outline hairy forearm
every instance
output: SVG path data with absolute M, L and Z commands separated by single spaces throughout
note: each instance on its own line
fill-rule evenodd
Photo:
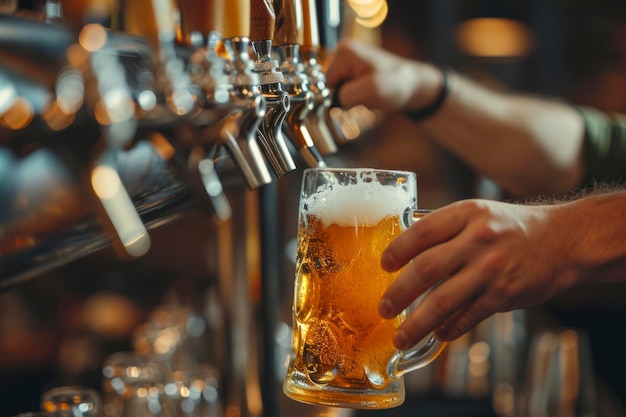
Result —
M 626 213 L 626 190 L 605 189 L 592 191 L 592 195 L 555 205 L 551 215 L 551 222 L 549 228 L 554 231 L 553 237 L 560 250 L 555 251 L 555 256 L 563 257 L 563 270 L 564 286 L 568 287 L 575 283 L 594 282 L 607 282 L 626 281 Z
M 563 194 L 577 186 L 583 174 L 582 144 L 584 133 L 583 121 L 579 114 L 568 105 L 544 99 L 506 93 L 502 94 L 485 88 L 455 73 L 450 80 L 450 93 L 446 103 L 437 115 L 420 123 L 426 133 L 443 146 L 463 159 L 478 172 L 494 180 L 513 196 L 523 196 L 542 194 Z

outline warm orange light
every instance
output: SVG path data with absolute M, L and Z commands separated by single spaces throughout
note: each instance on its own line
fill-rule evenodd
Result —
M 106 165 L 100 165 L 93 170 L 91 178 L 92 187 L 97 196 L 101 199 L 113 199 L 118 193 L 122 185 L 119 177 L 117 173 L 113 168 Z
M 104 97 L 96 103 L 94 110 L 94 118 L 102 125 L 108 125 L 125 121 L 131 118 L 134 114 L 134 104 L 129 96 L 127 96 L 126 92 L 120 89 L 114 89 L 105 93 Z
M 102 25 L 96 24 L 89 24 L 84 27 L 81 31 L 79 35 L 79 42 L 82 47 L 86 50 L 90 52 L 94 52 L 102 48 L 105 44 L 107 39 L 107 35 L 106 30 Z
M 58 106 L 56 100 L 42 112 L 42 117 L 46 122 L 50 128 L 56 131 L 60 131 L 70 126 L 74 122 L 75 118 L 75 113 L 68 113 Z
M 175 153 L 175 149 L 171 144 L 161 133 L 157 132 L 153 132 L 150 136 L 149 140 L 156 152 L 160 155 L 163 160 L 169 160 L 173 157 Z
M 378 8 L 372 15 L 361 15 L 356 17 L 356 22 L 360 25 L 367 28 L 375 28 L 379 26 L 383 23 L 387 16 L 388 12 L 388 5 L 386 1 L 384 1 L 378 4 Z
M 506 58 L 521 57 L 527 55 L 530 51 L 532 47 L 532 39 L 530 31 L 524 24 L 510 19 L 496 18 L 477 18 L 461 23 L 457 32 L 457 38 L 460 49 L 465 53 L 472 56 L 491 58 Z
M 10 129 L 17 130 L 25 128 L 32 121 L 34 114 L 34 110 L 32 104 L 26 99 L 22 97 L 17 97 L 12 103 L 11 107 L 4 113 L 0 119 L 1 123 Z
M 367 19 L 372 17 L 378 14 L 382 9 L 387 7 L 386 0 L 348 0 L 348 2 L 351 7 L 355 12 L 358 17 Z
M 89 54 L 81 45 L 77 44 L 73 44 L 68 48 L 66 53 L 69 64 L 79 71 L 86 71 L 89 66 Z

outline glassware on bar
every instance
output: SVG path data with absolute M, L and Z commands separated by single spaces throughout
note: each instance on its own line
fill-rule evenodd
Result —
M 164 383 L 169 380 L 171 372 L 164 359 L 156 355 L 148 355 L 130 351 L 113 353 L 105 359 L 102 370 L 103 378 L 103 417 L 155 417 L 164 416 Z
M 100 417 L 102 413 L 102 402 L 101 395 L 94 389 L 82 386 L 60 386 L 49 389 L 41 395 L 41 409 L 47 412 L 53 413 L 60 417 Z

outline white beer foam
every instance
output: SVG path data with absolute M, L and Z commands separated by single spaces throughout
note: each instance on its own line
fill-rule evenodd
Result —
M 372 171 L 371 169 L 355 169 L 357 182 L 349 184 L 334 184 L 330 186 L 324 186 L 306 200 L 306 213 L 314 215 L 324 223 L 325 227 L 334 224 L 341 226 L 350 226 L 359 225 L 374 226 L 387 216 L 395 214 L 401 218 L 407 208 L 415 209 L 416 203 L 413 192 L 407 192 L 406 187 L 410 189 L 417 186 L 412 178 L 403 186 L 391 185 L 383 185 L 378 182 L 369 180 L 361 173 Z

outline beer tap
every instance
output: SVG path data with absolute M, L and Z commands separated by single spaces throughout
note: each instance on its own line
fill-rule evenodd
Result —
M 254 136 L 257 119 L 264 114 L 265 106 L 261 96 L 234 88 L 228 60 L 218 55 L 217 46 L 224 39 L 215 29 L 220 15 L 225 8 L 222 2 L 199 2 L 181 1 L 179 10 L 183 24 L 181 30 L 184 40 L 191 49 L 187 70 L 190 75 L 189 83 L 197 95 L 197 107 L 187 114 L 172 108 L 174 114 L 181 113 L 175 132 L 175 141 L 169 142 L 175 149 L 173 163 L 190 187 L 195 200 L 205 207 L 212 207 L 218 220 L 224 220 L 231 212 L 217 176 L 218 169 L 229 172 L 233 164 L 250 188 L 254 189 L 271 182 L 271 177 Z M 165 35 L 159 34 L 155 44 L 159 46 L 161 58 L 165 57 L 167 63 L 180 61 L 174 54 L 171 21 L 162 17 L 173 15 L 170 2 L 155 2 L 153 4 L 155 16 L 161 16 L 161 20 L 157 19 L 157 27 L 163 27 Z M 222 149 L 226 150 L 230 158 L 222 158 Z M 216 190 L 220 191 L 216 196 L 211 193 Z M 151 135 L 153 140 L 160 135 Z M 163 45 L 164 38 L 168 44 Z
M 134 111 L 134 104 L 129 86 L 122 66 L 117 58 L 103 51 L 107 41 L 107 33 L 104 27 L 96 24 L 84 26 L 79 35 L 80 42 L 72 49 L 74 64 L 85 79 L 85 95 L 86 103 L 99 125 L 101 137 L 97 143 L 87 170 L 89 192 L 95 199 L 101 220 L 112 238 L 114 248 L 120 257 L 132 259 L 144 255 L 149 250 L 151 243 L 147 230 L 120 178 L 117 160 L 124 148 L 130 145 L 135 135 L 137 126 Z
M 278 62 L 271 56 L 272 40 L 274 33 L 276 16 L 273 7 L 268 0 L 251 1 L 251 12 L 252 16 L 250 36 L 256 56 L 254 71 L 259 74 L 261 92 L 267 101 L 267 113 L 260 126 L 259 139 L 272 166 L 279 177 L 297 168 L 282 133 L 283 123 L 290 108 L 290 98 L 288 93 L 284 90 L 282 85 L 284 78 L 278 67 Z
M 205 56 L 196 53 L 191 59 L 193 64 L 200 68 L 200 75 L 195 78 L 202 91 L 203 98 L 201 115 L 194 116 L 195 124 L 204 125 L 202 136 L 208 138 L 212 137 L 217 139 L 207 156 L 216 159 L 216 167 L 222 167 L 224 159 L 220 157 L 220 150 L 224 147 L 252 190 L 272 182 L 272 178 L 257 139 L 257 132 L 267 109 L 265 98 L 260 94 L 257 75 L 251 71 L 253 64 L 248 52 L 249 40 L 247 36 L 249 29 L 250 6 L 236 1 L 202 1 L 180 0 L 180 9 L 183 38 Z M 222 116 L 207 123 L 202 120 L 207 112 L 216 112 Z
M 267 103 L 259 88 L 259 76 L 253 71 L 254 62 L 251 58 L 249 50 L 250 46 L 250 20 L 251 10 L 249 1 L 239 0 L 235 1 L 224 1 L 223 6 L 223 15 L 221 31 L 223 37 L 222 44 L 227 54 L 226 71 L 229 82 L 230 103 L 235 107 L 240 109 L 239 126 L 240 134 L 249 143 L 253 143 L 258 146 L 257 138 L 260 127 L 267 110 Z M 259 152 L 259 160 L 266 161 Z M 263 150 L 267 150 L 264 146 Z
M 326 123 L 325 115 L 332 103 L 332 94 L 330 89 L 326 85 L 325 75 L 319 61 L 320 43 L 320 39 L 316 5 L 314 0 L 302 0 L 303 22 L 303 42 L 301 48 L 301 53 L 304 63 L 305 71 L 309 78 L 310 88 L 314 95 L 313 104 L 313 108 L 309 117 L 305 118 L 305 123 L 310 131 L 312 136 L 319 151 L 324 155 L 332 154 L 337 151 L 337 145 L 333 136 Z
M 279 56 L 280 68 L 285 78 L 285 89 L 290 94 L 291 108 L 283 125 L 283 131 L 307 165 L 311 167 L 319 167 L 327 165 L 316 146 L 305 122 L 306 117 L 313 108 L 313 94 L 309 88 L 309 83 L 302 64 L 300 54 L 300 47 L 303 35 L 302 28 L 302 11 L 298 0 L 277 0 L 273 2 L 276 15 L 276 27 L 273 41 L 274 51 Z

